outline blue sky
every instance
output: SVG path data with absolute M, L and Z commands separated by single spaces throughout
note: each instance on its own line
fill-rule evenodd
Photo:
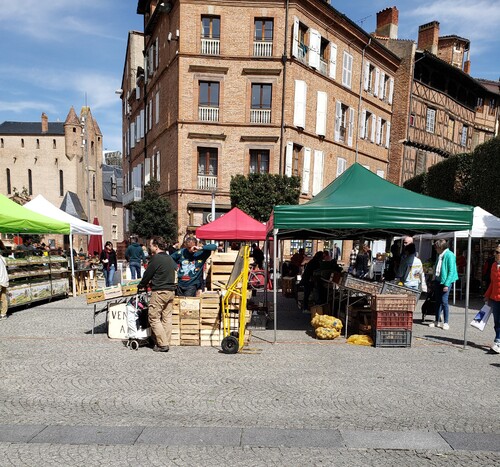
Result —
M 72 105 L 78 113 L 85 102 L 85 97 L 103 133 L 104 149 L 121 151 L 121 101 L 114 91 L 120 88 L 123 69 L 128 30 L 142 30 L 142 16 L 136 14 L 137 0 L 87 0 L 79 2 L 64 0 L 24 0 L 3 2 L 0 12 L 0 42 L 2 46 L 2 66 L 0 76 L 0 121 L 40 121 L 41 112 L 45 112 L 51 121 L 63 121 Z M 497 31 L 500 20 L 500 0 L 444 0 L 438 1 L 422 0 L 418 2 L 407 0 L 332 0 L 333 6 L 369 32 L 375 31 L 376 12 L 394 4 L 399 10 L 399 38 L 416 40 L 419 25 L 435 20 L 440 21 L 440 35 L 454 34 L 471 40 L 471 75 L 497 81 L 500 76 L 500 36 Z

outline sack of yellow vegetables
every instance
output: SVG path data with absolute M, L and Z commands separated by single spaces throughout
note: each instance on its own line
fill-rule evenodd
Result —
M 340 336 L 340 332 L 337 330 L 332 328 L 320 327 L 316 327 L 315 332 L 316 336 L 320 339 L 335 339 L 335 338 Z
M 312 326 L 317 329 L 318 328 L 324 328 L 333 329 L 339 332 L 341 331 L 343 326 L 341 320 L 335 317 L 327 315 L 315 315 L 311 322 Z
M 352 335 L 347 339 L 347 343 L 356 345 L 371 346 L 373 345 L 373 341 L 371 337 L 367 335 Z

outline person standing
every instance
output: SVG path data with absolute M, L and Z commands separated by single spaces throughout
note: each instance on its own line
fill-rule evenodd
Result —
M 252 246 L 252 256 L 254 261 L 254 265 L 259 269 L 263 269 L 264 257 L 264 252 L 260 249 L 258 245 L 254 243 Z
M 3 255 L 5 247 L 2 241 L 0 239 L 0 319 L 6 319 L 7 317 L 8 304 L 7 293 L 7 289 L 9 286 L 9 279 L 6 266 L 6 261 Z
M 309 298 L 314 288 L 314 272 L 320 268 L 324 255 L 323 251 L 318 251 L 310 261 L 305 265 L 301 280 L 300 285 L 302 285 L 304 290 L 304 296 L 303 300 L 302 307 L 303 312 L 307 312 L 309 308 Z
M 103 272 L 105 279 L 105 286 L 109 287 L 113 285 L 113 281 L 114 275 L 117 269 L 117 259 L 115 250 L 113 248 L 113 244 L 109 241 L 107 241 L 100 255 L 99 259 L 103 267 Z
M 444 322 L 442 327 L 444 331 L 449 329 L 449 310 L 448 299 L 451 286 L 458 278 L 456 262 L 456 257 L 448 248 L 448 242 L 444 239 L 437 239 L 434 245 L 436 252 L 439 255 L 435 266 L 435 278 L 433 284 L 437 299 L 436 308 L 435 321 L 429 324 L 429 327 L 438 327 L 442 309 Z
M 336 261 L 337 261 L 340 259 L 341 255 L 341 251 L 336 242 L 334 244 L 332 252 L 332 259 Z
M 138 290 L 145 289 L 151 282 L 151 288 L 152 292 L 148 310 L 148 320 L 156 340 L 153 350 L 157 352 L 168 352 L 172 333 L 172 321 L 173 303 L 175 295 L 175 273 L 177 266 L 174 260 L 166 252 L 166 243 L 162 237 L 153 237 L 150 241 L 150 249 L 152 257 L 138 286 Z
M 144 251 L 138 242 L 138 238 L 135 234 L 130 237 L 131 244 L 127 248 L 125 252 L 125 257 L 129 264 L 131 275 L 132 280 L 139 279 L 141 278 L 141 266 L 145 259 Z
M 423 266 L 421 260 L 416 257 L 416 248 L 414 243 L 409 243 L 404 247 L 405 261 L 403 267 L 403 275 L 399 279 L 405 287 L 411 288 L 417 290 L 426 290 L 425 282 L 423 280 Z
M 361 249 L 356 258 L 355 267 L 356 273 L 356 277 L 360 278 L 364 278 L 368 274 L 369 270 L 369 248 L 367 244 L 364 244 Z
M 186 236 L 184 243 L 185 247 L 171 254 L 171 258 L 178 264 L 178 276 L 177 295 L 187 297 L 195 297 L 203 287 L 203 269 L 206 261 L 217 248 L 217 244 L 207 244 L 202 246 L 198 246 L 196 237 L 192 236 Z
M 489 286 L 484 296 L 485 300 L 491 308 L 491 311 L 493 315 L 494 322 L 495 340 L 490 349 L 496 353 L 500 353 L 500 244 L 494 249 L 495 261 L 491 266 L 490 275 L 490 281 Z

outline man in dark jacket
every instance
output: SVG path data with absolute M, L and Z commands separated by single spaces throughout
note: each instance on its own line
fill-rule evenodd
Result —
M 152 257 L 145 271 L 144 276 L 138 286 L 138 290 L 146 288 L 149 283 L 151 283 L 152 295 L 149 303 L 148 318 L 152 331 L 156 339 L 156 344 L 153 350 L 159 352 L 168 352 L 172 331 L 172 320 L 173 302 L 175 294 L 175 273 L 177 265 L 169 255 L 165 252 L 166 244 L 162 237 L 153 237 L 150 241 L 150 248 Z
M 127 248 L 125 252 L 125 257 L 129 264 L 131 275 L 132 280 L 141 278 L 141 266 L 145 259 L 144 251 L 138 242 L 138 237 L 134 235 L 130 237 L 131 244 Z
M 171 254 L 171 258 L 179 265 L 178 274 L 177 296 L 193 297 L 197 295 L 197 291 L 202 289 L 203 279 L 203 269 L 206 261 L 217 248 L 217 244 L 209 244 L 198 247 L 196 237 L 192 236 L 187 236 L 184 242 L 185 247 Z

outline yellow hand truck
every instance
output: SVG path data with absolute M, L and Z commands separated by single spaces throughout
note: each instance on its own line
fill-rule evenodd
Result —
M 250 248 L 249 246 L 241 246 L 229 279 L 226 286 L 222 301 L 223 339 L 221 343 L 222 351 L 227 354 L 236 354 L 244 348 L 246 322 L 247 300 Z M 235 301 L 239 302 L 237 318 L 234 315 L 233 309 Z M 233 300 L 238 297 L 239 300 Z

